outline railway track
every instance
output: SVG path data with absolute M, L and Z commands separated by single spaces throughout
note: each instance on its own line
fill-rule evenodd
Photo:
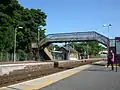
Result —
M 67 62 L 69 61 L 65 62 L 61 63 L 63 64 L 57 63 L 58 64 L 57 67 L 49 68 L 50 67 L 43 69 L 45 68 L 37 68 L 40 66 L 36 66 L 36 68 L 32 69 L 31 68 L 19 70 L 14 71 L 9 73 L 9 75 L 5 74 L 7 75 L 0 76 L 0 87 L 6 86 L 18 83 L 29 80 L 38 78 L 48 75 L 58 72 L 63 71 L 65 70 L 74 68 L 80 66 L 87 64 L 90 64 L 97 61 L 101 61 L 99 60 L 89 60 L 91 61 L 87 60 L 89 61 L 73 61 Z

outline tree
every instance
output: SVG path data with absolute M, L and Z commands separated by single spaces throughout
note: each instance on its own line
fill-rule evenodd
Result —
M 88 42 L 89 50 L 89 55 L 95 55 L 95 56 L 99 54 L 99 53 L 102 49 L 102 46 L 97 42 Z
M 25 8 L 19 4 L 17 0 L 0 0 L 0 27 L 1 25 L 0 30 L 0 51 L 8 51 L 13 52 L 14 40 L 14 32 L 15 28 L 19 28 L 17 27 L 21 26 L 25 28 L 21 29 L 17 29 L 17 51 L 20 50 L 22 50 L 26 52 L 29 52 L 29 47 L 31 43 L 31 42 L 36 41 L 37 41 L 37 37 L 38 29 L 39 26 L 44 26 L 46 25 L 46 21 L 47 15 L 40 9 L 31 9 Z M 45 38 L 45 31 L 40 31 L 41 40 L 44 36 Z
M 13 46 L 13 37 L 14 39 L 13 35 L 14 37 L 13 33 L 14 35 L 13 30 L 13 25 L 12 27 L 13 21 L 10 15 L 10 12 L 14 12 L 11 10 L 8 11 L 8 9 L 11 7 L 7 4 L 11 1 L 9 0 L 3 0 L 5 1 L 0 1 L 0 27 L 1 25 L 0 30 L 0 51 L 9 51 Z
M 87 55 L 94 55 L 94 56 L 98 55 L 99 51 L 103 50 L 102 49 L 102 46 L 98 44 L 100 43 L 97 42 L 82 42 L 78 43 L 73 43 L 74 46 L 76 50 L 80 53 L 84 54 L 85 51 Z

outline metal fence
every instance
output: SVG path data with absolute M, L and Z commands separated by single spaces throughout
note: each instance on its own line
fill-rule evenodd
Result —
M 0 52 L 0 62 L 13 61 L 14 55 L 13 53 L 4 52 Z M 26 53 L 22 54 L 16 54 L 16 61 L 21 61 L 30 60 L 34 60 L 34 59 L 33 55 L 27 54 L 29 53 Z

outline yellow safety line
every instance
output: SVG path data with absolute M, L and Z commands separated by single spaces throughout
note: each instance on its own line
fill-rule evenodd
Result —
M 35 86 L 26 87 L 21 90 L 37 90 L 44 87 L 56 82 L 60 80 L 70 76 L 76 73 L 78 73 L 78 72 L 90 67 L 91 66 L 86 66 L 88 67 L 84 67 L 78 70 L 79 69 L 75 70 L 72 70 L 59 75 L 59 77 L 55 78 L 49 78 L 43 82 L 41 83 L 35 84 Z

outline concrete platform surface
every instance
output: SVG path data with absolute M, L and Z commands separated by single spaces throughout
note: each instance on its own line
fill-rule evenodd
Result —
M 58 81 L 66 78 L 79 72 L 88 68 L 92 67 L 92 65 L 88 65 L 90 64 L 82 66 L 72 69 L 71 69 L 64 71 L 60 72 L 50 75 L 46 76 L 41 78 L 35 79 L 21 83 L 20 83 L 13 85 L 12 85 L 5 87 L 0 88 L 0 90 L 37 90 L 44 87 L 54 83 Z M 95 62 L 98 64 L 99 63 L 104 63 L 104 61 Z

